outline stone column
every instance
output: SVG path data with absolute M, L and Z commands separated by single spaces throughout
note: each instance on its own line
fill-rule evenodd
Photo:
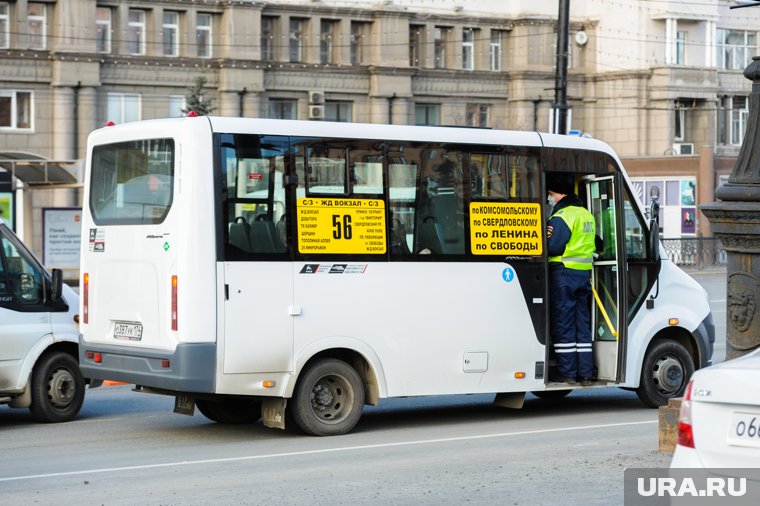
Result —
M 80 88 L 78 96 L 79 101 L 78 112 L 78 135 L 77 152 L 74 154 L 77 159 L 84 159 L 86 154 L 86 148 L 87 138 L 90 132 L 101 126 L 97 124 L 97 89 L 93 86 L 84 86 Z
M 72 87 L 68 86 L 52 86 L 53 114 L 53 145 L 52 156 L 54 159 L 65 160 L 73 159 L 75 155 L 74 150 L 74 113 L 73 109 L 74 97 L 74 91 Z
M 710 221 L 714 233 L 721 241 L 727 253 L 727 340 L 726 359 L 736 358 L 760 347 L 760 136 L 760 66 L 760 56 L 755 56 L 752 63 L 744 70 L 744 76 L 753 82 L 752 89 L 749 99 L 749 113 L 748 126 L 737 162 L 727 182 L 716 190 L 715 195 L 719 201 L 701 206 L 701 210 Z

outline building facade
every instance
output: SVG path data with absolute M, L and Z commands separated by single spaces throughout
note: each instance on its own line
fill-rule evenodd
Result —
M 353 0 L 154 0 L 0 0 L 0 165 L 19 179 L 15 205 L 20 231 L 36 252 L 42 251 L 41 208 L 80 205 L 77 164 L 84 156 L 88 132 L 107 123 L 183 115 L 191 83 L 203 77 L 204 93 L 218 115 L 426 125 L 452 125 L 548 131 L 554 94 L 558 0 Z M 666 217 L 665 235 L 709 235 L 709 224 L 695 213 L 690 226 L 678 228 L 672 220 L 713 199 L 713 190 L 732 168 L 746 129 L 750 83 L 741 72 L 757 52 L 757 29 L 760 25 L 760 8 L 731 10 L 736 1 L 588 0 L 570 2 L 568 101 L 572 109 L 571 129 L 606 141 L 616 149 L 644 195 L 650 186 L 660 184 L 674 209 Z M 74 177 L 31 177 L 33 161 L 42 159 Z

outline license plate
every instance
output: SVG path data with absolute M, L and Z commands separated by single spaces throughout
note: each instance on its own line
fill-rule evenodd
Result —
M 141 323 L 125 322 L 115 322 L 114 329 L 114 338 L 132 340 L 137 341 L 141 340 L 143 327 Z
M 731 418 L 727 442 L 732 445 L 755 447 L 760 447 L 760 413 L 750 413 L 734 412 Z

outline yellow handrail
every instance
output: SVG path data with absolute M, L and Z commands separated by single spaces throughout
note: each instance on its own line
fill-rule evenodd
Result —
M 598 294 L 596 290 L 592 284 L 592 291 L 597 304 L 607 325 L 613 335 L 617 340 L 618 336 L 618 332 L 614 328 L 606 311 L 602 304 Z

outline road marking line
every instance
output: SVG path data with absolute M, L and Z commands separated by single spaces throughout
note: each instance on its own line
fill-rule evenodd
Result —
M 270 454 L 172 462 L 85 470 L 20 476 L 0 478 L 0 482 L 6 482 L 71 476 L 129 471 L 207 464 L 224 463 L 310 455 L 325 453 L 345 452 L 370 449 L 387 448 L 475 440 L 559 432 L 607 428 L 658 423 L 658 420 L 593 425 L 559 428 L 479 435 L 412 441 L 355 446 Z

